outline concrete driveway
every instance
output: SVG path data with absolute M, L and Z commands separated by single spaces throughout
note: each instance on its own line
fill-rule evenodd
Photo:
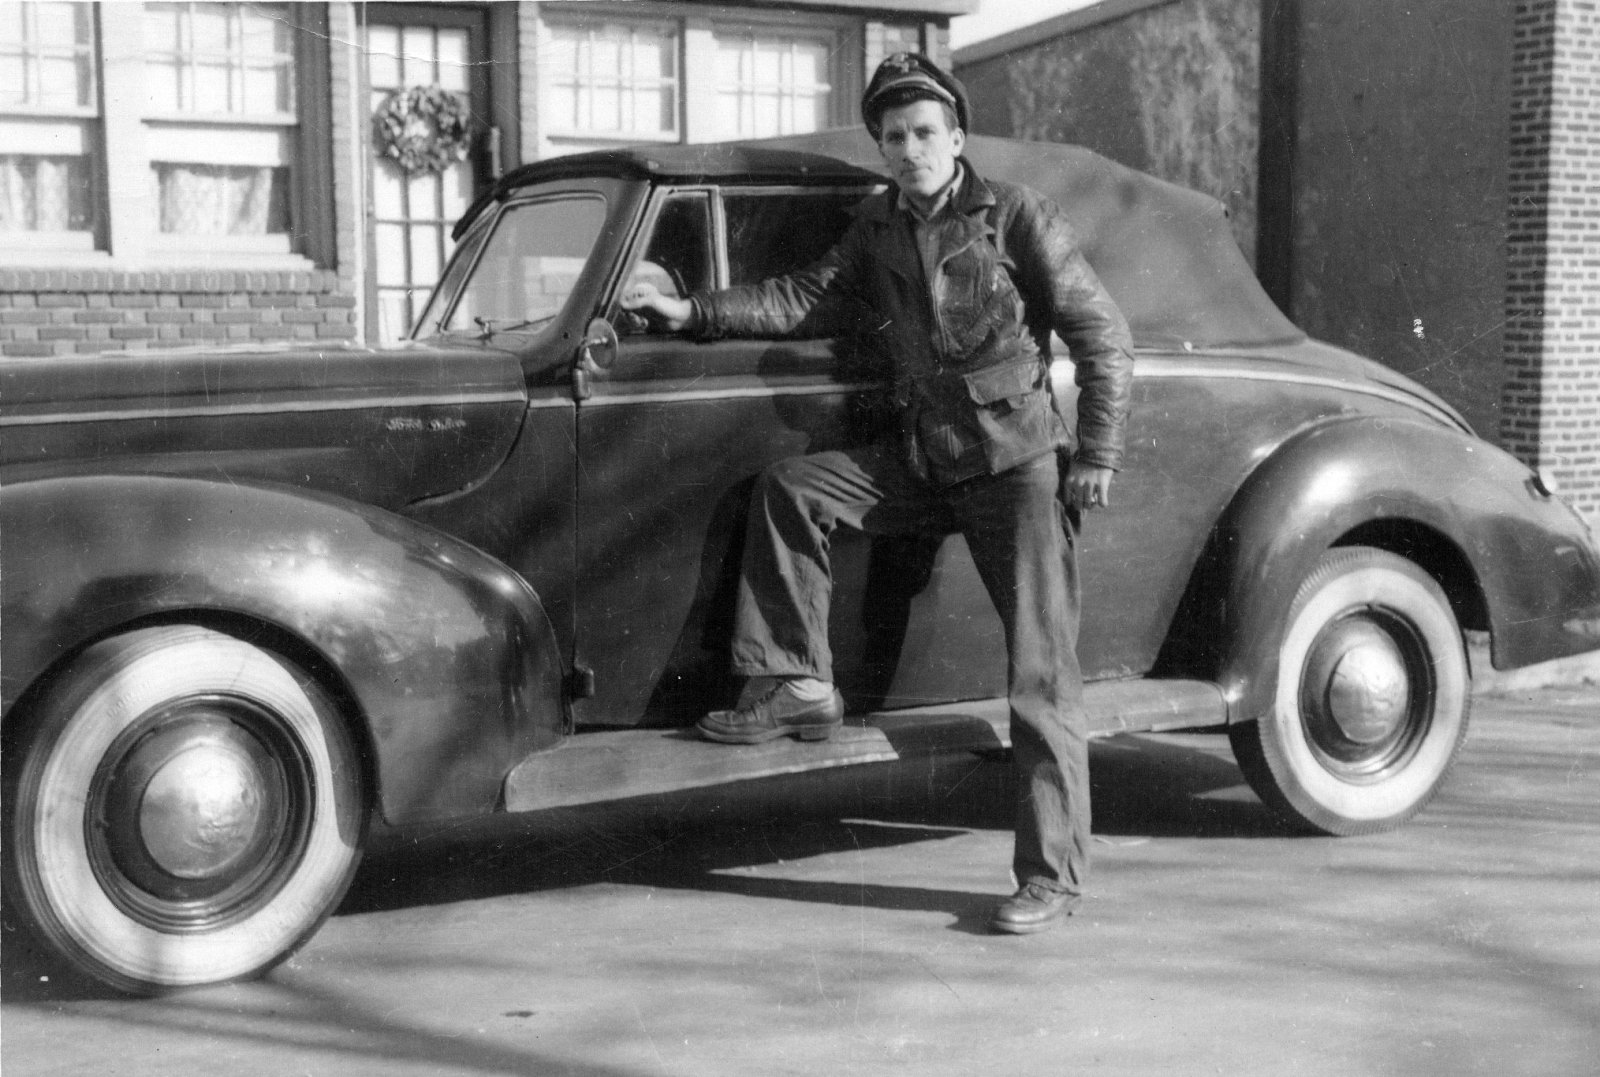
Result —
M 1442 796 L 1408 828 L 1356 840 L 1307 837 L 1288 830 L 1247 790 L 1220 736 L 1117 737 L 1094 745 L 1096 865 L 1090 900 L 1067 927 L 1031 939 L 991 936 L 981 926 L 991 901 L 1009 888 L 1006 768 L 977 758 L 805 776 L 783 783 L 436 832 L 380 834 L 345 906 L 294 959 L 262 981 L 143 1001 L 104 996 L 62 977 L 8 932 L 4 952 L 3 1063 L 5 1075 L 556 1075 L 994 1074 L 1472 1075 L 1600 1074 L 1600 688 L 1519 689 L 1478 699 L 1468 748 Z

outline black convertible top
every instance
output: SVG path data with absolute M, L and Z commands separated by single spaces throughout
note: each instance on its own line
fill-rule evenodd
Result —
M 1237 245 L 1223 205 L 1214 198 L 1123 166 L 1081 147 L 969 135 L 964 153 L 981 175 L 1026 185 L 1057 200 L 1077 233 L 1084 253 L 1130 322 L 1136 341 L 1147 346 L 1208 348 L 1292 343 L 1306 336 L 1269 299 Z M 784 147 L 833 157 L 882 173 L 883 161 L 864 128 L 856 127 L 745 144 Z
M 1057 200 L 1075 229 L 1087 257 L 1127 317 L 1138 343 L 1151 347 L 1208 348 L 1292 343 L 1304 339 L 1304 333 L 1284 316 L 1265 293 L 1237 245 L 1222 204 L 1215 199 L 1123 166 L 1081 147 L 971 135 L 965 153 L 982 175 L 1027 185 Z M 604 175 L 664 182 L 766 182 L 841 184 L 884 181 L 883 163 L 874 143 L 860 126 L 813 134 L 747 142 L 632 147 L 552 158 L 514 169 L 471 206 L 455 227 L 458 239 L 486 205 L 530 184 L 561 178 Z

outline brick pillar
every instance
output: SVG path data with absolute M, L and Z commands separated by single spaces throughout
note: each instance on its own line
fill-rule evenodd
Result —
M 883 59 L 896 52 L 912 52 L 925 51 L 921 24 L 904 24 L 869 21 L 865 24 L 863 80 L 869 79 Z M 947 47 L 944 55 L 930 53 L 930 57 L 948 69 L 950 59 Z
M 1509 451 L 1553 474 L 1567 500 L 1600 530 L 1600 17 L 1595 0 L 1516 0 L 1509 173 L 1508 256 L 1502 442 Z

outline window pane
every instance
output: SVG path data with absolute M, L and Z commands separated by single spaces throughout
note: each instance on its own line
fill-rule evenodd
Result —
M 408 289 L 385 289 L 378 292 L 378 332 L 381 340 L 394 341 L 403 339 L 409 323 L 410 293 Z
M 146 60 L 145 68 L 146 112 L 153 114 L 174 113 L 180 109 L 182 71 L 175 58 L 166 62 L 153 57 Z
M 827 251 L 843 233 L 850 220 L 850 209 L 863 196 L 859 193 L 822 192 L 813 194 L 747 195 L 730 194 L 724 201 L 727 225 L 730 280 L 735 285 L 750 283 L 803 268 Z
M 0 46 L 12 48 L 20 45 L 24 39 L 24 7 L 23 3 L 12 1 L 0 3 Z
M 551 42 L 545 54 L 548 66 L 553 70 L 564 72 L 568 78 L 573 77 L 578 70 L 579 34 L 575 31 L 556 28 L 552 30 Z
M 443 198 L 442 217 L 447 222 L 453 223 L 463 215 L 473 199 L 472 181 L 473 177 L 469 166 L 464 162 L 449 168 L 441 177 Z
M 657 138 L 675 135 L 678 129 L 677 30 L 667 25 L 552 21 L 548 62 L 543 65 L 543 99 L 550 103 L 550 130 L 565 135 Z
M 628 283 L 650 282 L 668 296 L 684 296 L 711 285 L 711 223 L 709 198 L 701 194 L 675 196 L 663 205 L 641 262 L 634 267 Z
M 243 111 L 250 113 L 267 113 L 288 111 L 291 99 L 285 70 L 277 66 L 264 67 L 253 65 L 246 67 L 243 73 Z
M 47 109 L 72 109 L 94 105 L 93 68 L 87 61 L 93 58 L 93 27 L 86 15 L 87 5 L 53 2 L 0 3 L 0 104 L 24 105 Z
M 378 224 L 375 231 L 375 246 L 377 257 L 375 276 L 380 284 L 404 284 L 407 278 L 407 262 L 404 226 L 397 224 Z
M 430 285 L 437 280 L 441 269 L 440 248 L 441 229 L 436 226 L 422 226 L 412 225 L 410 236 L 410 245 L 412 260 L 411 279 L 416 282 L 425 282 Z
M 439 68 L 438 73 L 439 84 L 450 90 L 466 93 L 468 86 L 467 30 L 458 28 L 440 28 L 438 35 Z
M 626 77 L 624 69 L 625 59 L 623 44 L 628 35 L 625 30 L 621 32 L 591 40 L 590 47 L 589 74 L 596 80 L 614 81 Z
M 388 159 L 376 158 L 372 170 L 374 214 L 381 218 L 400 218 L 405 214 L 402 198 L 403 174 L 396 163 Z
M 85 159 L 78 157 L 51 157 L 8 154 L 0 156 L 0 232 L 63 231 L 85 231 L 94 228 L 93 182 Z
M 373 24 L 367 30 L 369 81 L 373 88 L 393 89 L 400 85 L 399 45 L 399 32 L 397 27 Z
M 189 19 L 192 38 L 192 50 L 197 54 L 229 52 L 229 22 L 227 9 L 221 4 L 194 4 L 190 10 Z
M 413 219 L 436 219 L 437 207 L 437 194 L 439 179 L 437 174 L 426 172 L 412 173 L 407 177 L 408 216 Z
M 15 106 L 27 103 L 27 91 L 24 62 L 20 53 L 12 53 L 0 50 L 0 106 Z
M 475 316 L 513 322 L 552 317 L 560 312 L 573 289 L 605 220 L 605 204 L 599 198 L 570 198 L 510 206 L 502 213 L 446 327 L 455 330 L 473 330 Z
M 242 51 L 246 57 L 265 58 L 288 52 L 291 46 L 290 29 L 281 18 L 276 18 L 267 13 L 247 7 L 241 14 Z
M 833 47 L 830 40 L 810 35 L 762 35 L 731 34 L 718 36 L 717 82 L 719 137 L 755 137 L 808 132 L 826 126 L 831 92 L 829 77 Z
M 41 58 L 38 64 L 40 82 L 39 105 L 46 108 L 70 109 L 79 106 L 79 85 L 80 71 L 78 59 L 73 56 L 47 56 Z
M 779 67 L 779 56 L 769 48 L 764 48 L 758 45 L 754 49 L 754 65 L 753 80 L 758 85 L 776 86 L 782 77 Z
M 287 170 L 278 168 L 157 162 L 152 167 L 158 198 L 158 228 L 161 233 L 201 236 L 261 236 L 288 232 Z
M 144 22 L 144 46 L 148 54 L 169 54 L 175 57 L 181 50 L 181 27 L 182 17 L 177 4 L 148 3 L 145 8 Z
M 72 5 L 64 3 L 35 3 L 34 13 L 37 24 L 37 30 L 40 40 L 53 44 L 72 42 L 75 38 L 75 18 Z
M 436 81 L 434 40 L 431 28 L 411 26 L 403 29 L 403 84 L 408 85 L 426 85 Z
M 624 122 L 624 117 L 620 106 L 621 98 L 615 85 L 596 86 L 592 91 L 593 125 L 597 130 L 624 131 L 632 129 L 630 125 Z
M 197 63 L 194 68 L 193 98 L 184 102 L 185 111 L 222 112 L 245 110 L 231 107 L 229 73 L 229 68 L 222 65 Z

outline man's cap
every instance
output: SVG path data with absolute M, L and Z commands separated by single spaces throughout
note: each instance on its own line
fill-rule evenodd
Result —
M 954 109 L 960 129 L 969 130 L 970 106 L 965 88 L 960 81 L 919 53 L 899 52 L 888 57 L 877 68 L 862 97 L 861 111 L 868 130 L 874 139 L 880 138 L 881 129 L 880 116 L 891 102 L 901 103 L 921 97 L 941 101 Z

